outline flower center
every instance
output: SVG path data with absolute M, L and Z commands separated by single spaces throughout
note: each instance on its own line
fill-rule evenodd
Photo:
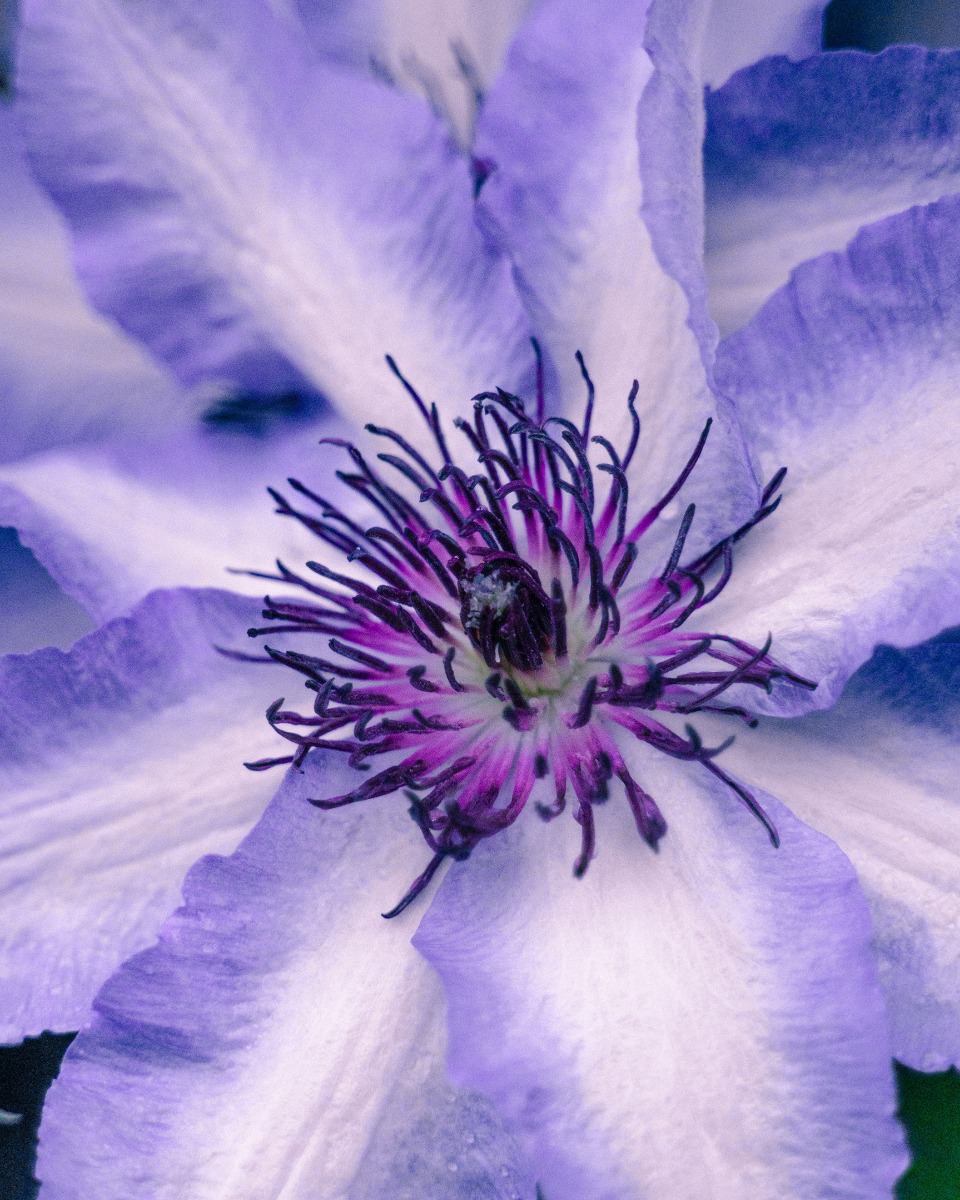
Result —
M 480 841 L 512 825 L 535 792 L 535 810 L 546 821 L 563 813 L 571 791 L 582 844 L 573 872 L 582 876 L 595 852 L 594 807 L 621 790 L 642 838 L 654 849 L 668 828 L 659 807 L 627 767 L 623 747 L 635 738 L 674 758 L 691 761 L 723 781 L 778 842 L 773 824 L 753 796 L 718 765 L 715 758 L 727 744 L 709 750 L 689 724 L 683 737 L 664 717 L 719 712 L 755 724 L 744 697 L 750 687 L 769 691 L 776 680 L 815 687 L 770 658 L 770 639 L 759 649 L 731 637 L 687 628 L 730 582 L 735 544 L 775 510 L 785 470 L 773 477 L 751 519 L 704 552 L 683 556 L 696 511 L 688 505 L 661 570 L 642 579 L 636 569 L 642 540 L 694 471 L 709 434 L 710 421 L 673 484 L 651 510 L 631 514 L 628 473 L 640 436 L 635 381 L 628 400 L 633 432 L 622 454 L 603 435 L 590 436 L 594 391 L 579 355 L 588 394 L 583 424 L 544 416 L 542 372 L 533 419 L 520 398 L 501 390 L 474 397 L 472 421 L 455 421 L 479 470 L 469 475 L 451 454 L 435 407 L 428 408 L 388 357 L 388 363 L 416 405 L 437 447 L 433 464 L 395 430 L 368 425 L 367 430 L 390 446 L 377 456 L 391 474 L 374 467 L 353 444 L 336 441 L 353 466 L 337 476 L 377 514 L 366 526 L 297 480 L 290 487 L 311 506 L 304 512 L 276 491 L 278 511 L 303 523 L 333 552 L 328 559 L 365 568 L 363 578 L 319 562 L 308 562 L 313 581 L 281 564 L 273 578 L 307 595 L 266 601 L 267 626 L 250 630 L 251 637 L 292 630 L 325 643 L 319 654 L 265 647 L 268 657 L 304 675 L 315 702 L 307 715 L 272 704 L 267 719 L 295 749 L 282 757 L 246 764 L 253 770 L 302 761 L 314 749 L 346 753 L 352 766 L 369 773 L 371 759 L 387 763 L 343 796 L 310 801 L 323 810 L 402 792 L 433 857 L 389 916 L 398 914 L 425 888 L 445 858 L 465 859 Z
M 537 671 L 543 664 L 543 656 L 551 642 L 550 602 L 543 589 L 536 571 L 515 555 L 506 554 L 464 572 L 458 583 L 461 600 L 460 622 L 472 645 L 482 656 L 487 666 L 507 665 L 521 671 Z

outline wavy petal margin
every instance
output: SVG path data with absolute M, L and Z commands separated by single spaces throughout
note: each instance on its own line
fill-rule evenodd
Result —
M 744 542 L 731 585 L 710 610 L 716 628 L 760 643 L 772 631 L 777 657 L 820 685 L 816 691 L 784 700 L 826 708 L 878 643 L 913 645 L 960 621 L 960 413 L 955 398 L 960 362 L 960 199 L 954 197 L 892 217 L 864 229 L 844 253 L 827 255 L 803 265 L 746 329 L 720 345 L 717 381 L 735 402 L 763 477 L 788 466 L 782 507 Z
M 821 54 L 799 64 L 778 57 L 737 74 L 724 88 L 708 96 L 704 154 L 707 202 L 706 259 L 711 311 L 724 335 L 743 326 L 801 262 L 826 252 L 842 250 L 860 227 L 913 206 L 928 203 L 960 190 L 960 51 L 931 51 L 912 46 L 894 47 L 876 55 L 852 51 Z

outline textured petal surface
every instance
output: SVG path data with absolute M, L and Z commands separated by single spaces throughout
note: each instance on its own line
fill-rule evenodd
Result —
M 711 609 L 713 628 L 760 643 L 771 630 L 777 657 L 821 685 L 807 702 L 825 708 L 879 642 L 913 645 L 960 620 L 960 594 L 956 586 L 960 562 L 960 446 L 956 384 L 960 352 L 960 200 L 947 199 L 867 227 L 844 254 L 824 256 L 798 269 L 790 285 L 775 296 L 746 330 L 722 343 L 717 365 L 719 384 L 734 398 L 764 477 L 784 465 L 789 468 L 781 509 L 746 539 L 730 586 Z
M 960 736 L 960 645 L 954 633 L 906 653 L 884 648 L 854 678 L 835 709 L 793 721 L 765 721 L 759 730 L 742 734 L 723 760 L 743 778 L 776 790 L 800 817 L 832 837 L 852 859 L 871 907 L 881 976 L 892 1020 L 895 1057 L 921 1070 L 941 1070 L 960 1061 Z
M 155 429 L 184 415 L 193 407 L 162 370 L 108 321 L 94 313 L 73 276 L 67 230 L 53 205 L 30 176 L 9 106 L 0 103 L 0 401 L 4 415 L 0 459 L 4 461 L 79 439 L 96 439 L 116 432 L 118 427 Z
M 960 53 L 897 46 L 877 55 L 849 51 L 822 54 L 798 65 L 778 57 L 742 73 L 709 98 L 705 159 L 707 198 L 706 247 L 711 311 L 724 334 L 743 325 L 801 262 L 825 252 L 842 249 L 862 225 L 960 190 Z
M 512 1147 L 487 1103 L 453 1091 L 443 1082 L 443 1005 L 438 980 L 408 943 L 417 913 L 386 922 L 378 914 L 396 901 L 423 864 L 425 847 L 403 804 L 318 814 L 305 798 L 343 790 L 340 764 L 320 763 L 291 774 L 261 822 L 231 858 L 205 858 L 187 876 L 183 907 L 165 924 L 158 945 L 128 962 L 97 997 L 95 1022 L 76 1040 L 48 1102 L 37 1170 L 50 1200 L 280 1200 L 455 1200 L 512 1200 L 533 1195 L 512 1165 Z
M 265 487 L 282 486 L 290 474 L 321 487 L 342 464 L 342 452 L 316 445 L 321 435 L 344 434 L 343 424 L 328 418 L 299 433 L 267 440 L 202 430 L 137 444 L 49 453 L 0 468 L 0 521 L 13 525 L 63 590 L 100 621 L 124 613 L 151 589 L 174 586 L 223 586 L 260 597 L 270 585 L 259 579 L 227 574 L 228 568 L 272 571 L 278 556 L 296 568 L 309 558 L 324 559 L 328 549 L 295 522 L 277 516 Z
M 571 0 L 550 0 L 536 8 L 514 43 L 482 114 L 476 153 L 494 168 L 480 195 L 481 209 L 509 244 L 521 288 L 556 375 L 563 407 L 579 420 L 585 390 L 574 355 L 580 349 L 598 389 L 594 428 L 622 447 L 631 430 L 626 400 L 634 376 L 640 384 L 637 406 L 643 422 L 643 438 L 632 490 L 639 505 L 659 499 L 686 460 L 708 415 L 717 415 L 702 360 L 712 349 L 702 319 L 701 93 L 696 71 L 703 20 L 698 6 L 605 3 L 586 7 Z M 742 468 L 738 439 L 719 421 L 691 491 L 720 475 L 725 482 L 714 514 L 721 525 L 753 485 Z M 700 342 L 687 324 L 692 305 Z
M 746 4 L 741 0 L 713 0 L 704 51 L 703 68 L 704 83 L 717 88 L 736 71 L 769 55 L 786 55 L 793 59 L 802 59 L 820 49 L 823 10 L 827 5 L 821 0 L 757 0 Z
M 319 62 L 289 23 L 271 13 L 265 1 L 151 7 L 124 0 L 32 0 L 25 4 L 19 70 L 22 114 L 36 170 L 63 209 L 75 233 L 78 269 L 95 303 L 145 342 L 185 380 L 224 379 L 246 387 L 278 390 L 306 377 L 344 411 L 364 420 L 394 393 L 382 356 L 390 351 L 430 400 L 452 404 L 496 383 L 513 384 L 530 357 L 506 264 L 488 251 L 474 226 L 469 168 L 424 103 L 343 68 Z
M 93 995 L 123 958 L 149 944 L 176 900 L 184 873 L 200 853 L 232 848 L 262 810 L 274 785 L 244 770 L 242 761 L 273 751 L 277 741 L 262 717 L 278 686 L 273 668 L 236 664 L 212 649 L 214 641 L 239 642 L 257 606 L 227 593 L 168 592 L 153 595 L 131 616 L 84 638 L 67 655 L 54 649 L 5 658 L 2 664 L 0 754 L 3 808 L 0 882 L 4 916 L 0 933 L 5 970 L 0 979 L 0 1041 L 14 1041 L 47 1029 L 74 1029 L 85 1021 Z
M 778 852 L 730 795 L 649 750 L 631 765 L 664 810 L 670 828 L 656 857 L 640 842 L 622 803 L 614 798 L 598 817 L 598 857 L 580 882 L 570 877 L 577 836 L 573 821 L 520 821 L 511 838 L 487 844 L 447 876 L 414 940 L 442 977 L 448 998 L 451 1076 L 492 1096 L 528 1146 L 546 1196 L 553 1200 L 686 1200 L 750 1196 L 751 1200 L 887 1197 L 904 1160 L 895 1121 L 885 1018 L 871 955 L 868 913 L 849 864 L 831 843 L 769 800 L 784 840 Z

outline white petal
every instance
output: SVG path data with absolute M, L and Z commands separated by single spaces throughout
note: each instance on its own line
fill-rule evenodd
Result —
M 2 862 L 3 921 L 0 933 L 5 968 L 0 978 L 0 1041 L 16 1041 L 45 1029 L 72 1030 L 85 1021 L 94 993 L 125 957 L 149 944 L 175 901 L 186 870 L 201 852 L 230 849 L 258 816 L 276 782 L 243 769 L 242 761 L 276 753 L 277 741 L 262 716 L 279 687 L 275 668 L 233 663 L 213 651 L 216 640 L 238 645 L 257 608 L 249 601 L 224 593 L 168 592 L 149 597 L 134 614 L 82 639 L 68 655 L 54 649 L 2 660 L 0 766 L 3 783 Z
M 928 1072 L 960 1063 L 960 739 L 960 714 L 956 686 L 958 656 L 955 638 L 902 654 L 885 648 L 856 676 L 834 710 L 793 721 L 765 721 L 757 731 L 742 734 L 723 760 L 744 779 L 775 790 L 799 816 L 834 839 L 852 860 L 871 906 L 883 984 L 893 1022 L 894 1054 L 903 1062 Z
M 717 380 L 735 401 L 763 476 L 768 478 L 781 466 L 788 467 L 781 508 L 743 541 L 730 587 L 709 610 L 709 625 L 718 632 L 739 635 L 758 645 L 772 631 L 776 656 L 821 686 L 787 700 L 827 706 L 879 642 L 912 645 L 960 621 L 960 444 L 956 384 L 960 350 L 960 201 L 952 197 L 866 227 L 844 254 L 826 255 L 803 266 L 745 330 L 720 345 Z
M 11 111 L 0 103 L 0 385 L 4 414 L 0 462 L 79 440 L 92 440 L 115 434 L 119 428 L 155 431 L 194 415 L 197 408 L 139 346 L 91 308 L 74 276 L 68 235 L 58 211 L 30 176 Z
M 729 791 L 706 784 L 693 764 L 675 764 L 641 747 L 630 768 L 663 808 L 669 828 L 656 856 L 640 841 L 621 796 L 613 796 L 597 816 L 597 857 L 581 881 L 570 874 L 578 839 L 574 821 L 563 818 L 546 827 L 530 815 L 450 871 L 414 939 L 444 980 L 449 1006 L 452 1076 L 490 1095 L 524 1140 L 549 1200 L 742 1200 L 805 1200 L 818 1195 L 881 1200 L 903 1166 L 901 1135 L 892 1117 L 893 1097 L 885 1018 L 869 944 L 869 920 L 849 864 L 831 844 L 767 799 L 784 839 L 778 851 Z
M 457 405 L 482 388 L 513 382 L 529 361 L 523 317 L 504 261 L 483 242 L 474 224 L 469 167 L 423 103 L 310 54 L 302 36 L 257 0 L 201 6 L 169 3 L 151 9 L 121 0 L 29 0 L 20 33 L 19 104 L 36 170 L 68 217 L 77 240 L 78 269 L 96 304 L 140 338 L 185 381 L 222 378 L 256 388 L 297 371 L 360 422 L 403 395 L 382 361 L 389 352 L 432 402 Z
M 416 912 L 385 922 L 379 914 L 398 900 L 430 854 L 401 803 L 378 802 L 335 812 L 319 813 L 306 799 L 343 790 L 345 769 L 337 762 L 314 760 L 304 776 L 293 770 L 258 826 L 230 858 L 205 858 L 189 873 L 183 906 L 165 925 L 158 944 L 126 964 L 99 994 L 93 1025 L 76 1039 L 50 1096 L 41 1133 L 38 1173 L 51 1200 L 85 1195 L 105 1200 L 460 1200 L 479 1195 L 508 1200 L 527 1188 L 512 1166 L 511 1144 L 483 1101 L 451 1092 L 442 1077 L 442 998 L 438 981 L 408 943 Z
M 16 527 L 21 537 L 66 593 L 101 620 L 121 614 L 152 589 L 175 586 L 224 586 L 259 597 L 272 586 L 263 580 L 228 573 L 229 569 L 272 571 L 279 556 L 296 570 L 308 559 L 325 559 L 330 550 L 293 520 L 279 517 L 266 489 L 269 484 L 283 489 L 291 473 L 327 492 L 334 466 L 342 466 L 342 452 L 316 444 L 321 436 L 347 433 L 342 424 L 327 418 L 307 431 L 270 442 L 201 430 L 194 435 L 95 449 L 49 453 L 0 468 L 0 520 Z
M 367 67 L 373 59 L 378 69 L 385 69 L 399 85 L 416 91 L 442 111 L 464 147 L 470 144 L 479 99 L 499 71 L 509 42 L 528 9 L 532 8 L 532 0 L 367 0 L 349 5 L 331 6 L 321 0 L 298 0 L 298 7 L 319 49 Z
M 632 426 L 626 402 L 633 378 L 641 384 L 636 403 L 644 430 L 630 485 L 634 502 L 641 511 L 663 496 L 690 454 L 708 417 L 718 417 L 703 461 L 690 486 L 690 498 L 709 491 L 712 503 L 702 510 L 721 527 L 752 497 L 753 481 L 743 463 L 742 445 L 707 386 L 705 363 L 712 355 L 714 330 L 706 315 L 702 263 L 702 105 L 697 59 L 704 16 L 699 5 L 689 6 L 678 21 L 659 9 L 649 19 L 646 5 L 583 5 L 574 0 L 550 0 L 536 9 L 517 37 L 482 114 L 475 153 L 494 165 L 479 204 L 509 246 L 523 294 L 557 377 L 563 410 L 580 424 L 586 392 L 574 355 L 579 349 L 598 388 L 593 432 L 604 434 L 623 452 Z

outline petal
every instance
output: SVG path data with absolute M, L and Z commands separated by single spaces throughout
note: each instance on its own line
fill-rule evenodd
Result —
M 258 0 L 200 6 L 171 2 L 158 9 L 118 0 L 31 0 L 25 6 L 18 75 L 33 164 L 74 228 L 78 269 L 95 303 L 143 341 L 186 382 L 213 378 L 260 390 L 279 390 L 304 377 L 360 422 L 379 413 L 398 394 L 382 360 L 389 351 L 430 400 L 456 405 L 482 388 L 515 381 L 530 359 L 521 312 L 504 262 L 487 248 L 474 225 L 469 168 L 423 103 L 355 73 L 317 60 L 291 26 Z
M 14 1041 L 47 1029 L 74 1029 L 84 1022 L 94 992 L 125 957 L 149 944 L 176 898 L 185 871 L 201 852 L 230 849 L 255 819 L 272 790 L 268 781 L 243 769 L 242 761 L 275 751 L 276 741 L 262 715 L 279 685 L 272 669 L 233 663 L 212 650 L 214 641 L 239 642 L 257 606 L 227 593 L 168 592 L 151 595 L 134 614 L 82 639 L 72 651 L 45 650 L 2 660 L 0 759 L 4 812 L 0 857 L 4 918 L 0 932 L 5 969 L 0 978 L 0 1041 Z
M 774 788 L 799 816 L 833 838 L 852 860 L 871 907 L 880 972 L 892 1020 L 894 1053 L 899 1060 L 923 1070 L 941 1070 L 960 1061 L 960 891 L 960 692 L 960 645 L 954 632 L 905 654 L 885 647 L 853 679 L 835 709 L 793 721 L 767 721 L 738 739 L 723 761 L 748 781 Z
M 478 104 L 500 68 L 507 46 L 533 0 L 365 0 L 361 3 L 331 5 L 323 0 L 297 0 L 296 7 L 315 45 L 324 54 L 361 67 L 386 72 L 399 85 L 419 92 L 435 105 L 456 132 L 462 145 L 470 145 Z
M 491 89 L 479 126 L 476 155 L 493 169 L 480 194 L 481 210 L 510 248 L 521 290 L 556 374 L 563 406 L 579 422 L 585 389 L 574 355 L 580 349 L 598 388 L 594 429 L 619 446 L 627 444 L 631 425 L 626 400 L 634 376 L 641 382 L 637 404 L 643 424 L 642 467 L 631 482 L 639 506 L 653 504 L 671 484 L 717 405 L 707 386 L 703 358 L 712 352 L 712 332 L 703 315 L 701 153 L 702 109 L 696 59 L 699 7 L 677 14 L 669 3 L 654 6 L 648 23 L 646 6 L 612 2 L 585 6 L 574 0 L 549 0 L 535 9 L 511 48 L 506 67 Z M 720 477 L 725 482 L 712 508 L 720 524 L 752 495 L 753 481 L 744 469 L 738 437 L 721 420 L 690 489 L 693 493 Z
M 893 1092 L 885 1018 L 869 946 L 869 918 L 849 864 L 831 844 L 769 800 L 784 839 L 775 852 L 755 820 L 692 771 L 640 747 L 632 768 L 664 810 L 670 828 L 656 857 L 641 843 L 618 797 L 598 814 L 598 856 L 581 882 L 570 877 L 577 839 L 574 822 L 518 822 L 514 837 L 483 846 L 466 865 L 452 867 L 414 941 L 443 978 L 449 1009 L 450 1066 L 453 1079 L 489 1095 L 525 1143 L 549 1200 L 732 1198 L 886 1197 L 904 1164 L 901 1134 L 893 1118 Z
M 265 489 L 269 485 L 281 487 L 292 474 L 327 491 L 334 465 L 342 465 L 338 451 L 316 445 L 321 435 L 343 435 L 345 428 L 329 416 L 304 432 L 266 440 L 208 430 L 93 449 L 50 453 L 0 468 L 0 520 L 12 525 L 65 592 L 101 621 L 123 613 L 152 589 L 175 586 L 225 586 L 260 597 L 270 586 L 261 579 L 227 573 L 230 569 L 272 571 L 278 556 L 297 569 L 309 558 L 325 559 L 329 549 L 294 521 L 280 519 Z
M 824 0 L 762 0 L 746 4 L 741 0 L 713 0 L 704 51 L 703 79 L 710 87 L 718 87 L 736 71 L 769 55 L 786 55 L 793 59 L 803 59 L 820 49 Z
M 851 51 L 822 54 L 798 65 L 779 58 L 756 64 L 709 97 L 705 160 L 707 199 L 707 265 L 711 310 L 723 333 L 742 327 L 801 261 L 844 247 L 862 225 L 960 190 L 960 104 L 957 99 L 960 52 L 932 52 L 916 46 L 892 48 L 876 56 Z
M 765 478 L 784 464 L 789 468 L 781 509 L 745 540 L 731 585 L 711 610 L 711 627 L 759 643 L 772 630 L 777 657 L 821 686 L 796 698 L 798 703 L 826 707 L 879 641 L 910 646 L 960 621 L 960 532 L 957 514 L 960 467 L 956 381 L 960 343 L 960 199 L 950 198 L 867 227 L 843 254 L 827 255 L 801 267 L 746 329 L 722 343 L 717 361 L 717 382 L 735 402 Z
M 185 1196 L 229 1200 L 348 1198 L 352 1200 L 451 1200 L 482 1195 L 498 1200 L 532 1193 L 512 1166 L 511 1145 L 483 1100 L 453 1092 L 442 1078 L 442 998 L 437 980 L 409 944 L 414 913 L 386 922 L 378 915 L 402 894 L 429 854 L 402 804 L 318 814 L 305 797 L 341 791 L 345 769 L 330 761 L 308 760 L 306 776 L 292 771 L 261 822 L 231 857 L 202 859 L 186 878 L 183 906 L 165 923 L 158 945 L 127 962 L 96 999 L 94 1023 L 75 1041 L 49 1099 L 41 1136 L 38 1173 L 51 1200 L 95 1195 L 100 1200 L 177 1200 Z
M 59 214 L 29 174 L 10 108 L 0 104 L 0 390 L 4 407 L 4 434 L 0 449 L 0 462 L 73 441 L 100 439 L 123 426 L 136 434 L 148 426 L 154 430 L 195 412 L 196 408 L 148 356 L 109 322 L 93 312 L 74 278 L 67 235 Z

